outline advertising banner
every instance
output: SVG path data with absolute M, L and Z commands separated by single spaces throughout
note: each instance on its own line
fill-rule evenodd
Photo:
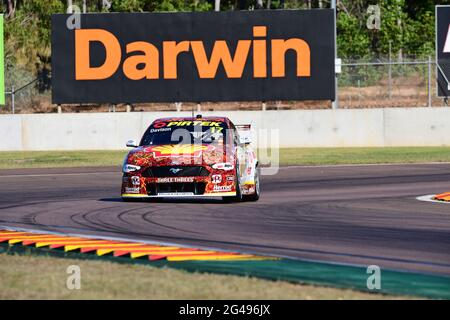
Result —
M 333 10 L 329 9 L 311 10 L 275 10 L 190 13 L 136 13 L 62 14 L 52 15 L 52 69 L 53 103 L 116 103 L 171 102 L 237 101 L 304 100 L 334 100 L 334 51 Z
M 446 97 L 450 96 L 450 81 L 449 83 L 450 75 L 450 6 L 436 6 L 436 49 L 437 81 L 437 95 L 440 97 Z
M 5 93 L 4 74 L 4 47 L 3 26 L 3 14 L 0 14 L 0 105 L 4 105 L 5 103 Z

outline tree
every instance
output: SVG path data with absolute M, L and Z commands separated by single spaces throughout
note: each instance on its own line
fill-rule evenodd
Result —
M 4 1 L 6 4 L 6 13 L 5 18 L 14 18 L 14 16 L 16 5 L 16 0 L 4 0 Z

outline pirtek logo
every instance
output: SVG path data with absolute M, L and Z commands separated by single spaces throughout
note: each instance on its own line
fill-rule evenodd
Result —
M 200 78 L 209 79 L 214 79 L 221 62 L 228 78 L 238 78 L 242 77 L 251 46 L 253 55 L 253 78 L 267 78 L 267 42 L 265 38 L 267 34 L 267 26 L 253 26 L 253 40 L 239 40 L 233 58 L 225 40 L 215 40 L 211 55 L 208 60 L 203 41 L 163 41 L 162 45 L 163 79 L 177 79 L 178 56 L 182 53 L 192 52 L 197 69 Z M 115 74 L 121 63 L 121 44 L 114 34 L 102 29 L 76 29 L 75 34 L 75 74 L 76 80 L 99 80 L 106 79 Z M 160 52 L 156 46 L 148 42 L 139 41 L 126 44 L 126 53 L 132 55 L 125 58 L 122 67 L 124 75 L 131 80 L 156 79 L 160 78 L 159 62 L 160 58 Z M 271 53 L 271 76 L 276 78 L 285 77 L 286 72 L 285 61 L 287 50 L 293 50 L 296 54 L 296 77 L 310 77 L 310 48 L 307 42 L 298 38 L 291 38 L 286 40 L 282 39 L 270 39 Z M 106 50 L 106 58 L 102 65 L 95 67 L 90 66 L 90 42 L 100 42 Z

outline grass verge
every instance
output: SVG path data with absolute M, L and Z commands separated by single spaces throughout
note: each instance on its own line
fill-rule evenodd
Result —
M 245 277 L 194 273 L 166 268 L 157 268 L 149 266 L 126 264 L 120 264 L 111 262 L 56 258 L 52 257 L 28 255 L 14 255 L 0 254 L 0 299 L 397 299 L 402 297 L 365 293 L 351 290 L 294 284 L 280 281 L 271 281 Z M 81 270 L 81 290 L 68 290 L 66 284 L 68 275 L 66 268 L 71 265 L 78 265 Z
M 450 162 L 450 147 L 384 147 L 382 148 L 285 148 L 279 149 L 279 160 L 281 165 L 323 165 L 346 164 L 370 164 L 395 163 Z M 64 167 L 105 166 L 120 166 L 127 151 L 125 150 L 116 150 L 114 151 L 37 151 L 15 152 L 0 152 L 0 169 L 25 168 Z
M 103 166 L 120 166 L 126 154 L 126 150 L 103 151 L 97 150 L 89 151 L 36 151 L 0 152 L 0 169 L 27 168 L 63 167 Z
M 445 162 L 450 162 L 450 147 L 396 147 L 364 148 L 292 148 L 280 149 L 280 163 L 284 165 L 296 165 L 300 164 L 313 165 L 359 164 L 405 163 Z

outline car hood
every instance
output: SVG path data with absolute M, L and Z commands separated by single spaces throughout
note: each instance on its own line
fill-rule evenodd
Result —
M 226 152 L 222 145 L 202 144 L 176 144 L 172 145 L 143 146 L 133 149 L 127 156 L 127 163 L 143 167 L 150 166 L 183 165 L 210 165 L 212 164 L 226 161 Z

